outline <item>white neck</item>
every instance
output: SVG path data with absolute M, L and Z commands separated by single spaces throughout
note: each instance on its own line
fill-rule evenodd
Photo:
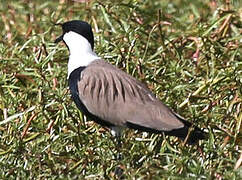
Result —
M 97 56 L 95 52 L 93 52 L 90 44 L 87 39 L 77 33 L 70 31 L 64 35 L 63 39 L 68 47 L 70 52 L 68 64 L 68 78 L 72 71 L 82 66 L 88 66 L 92 61 L 96 60 L 101 59 L 101 58 Z

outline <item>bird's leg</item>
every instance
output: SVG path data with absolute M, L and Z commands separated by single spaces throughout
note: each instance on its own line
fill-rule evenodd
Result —
M 122 158 L 121 151 L 122 143 L 121 139 L 122 135 L 122 129 L 120 127 L 114 126 L 112 127 L 111 128 L 111 133 L 114 137 L 114 142 L 117 152 L 116 160 L 117 158 L 117 160 L 121 160 Z
M 117 145 L 116 148 L 117 146 L 117 155 L 116 159 L 118 160 L 122 160 L 122 156 L 121 152 L 122 148 L 122 140 L 121 136 L 117 136 L 115 137 Z
M 111 129 L 111 133 L 114 137 L 114 142 L 116 149 L 117 152 L 116 159 L 117 160 L 119 165 L 115 167 L 114 173 L 119 180 L 122 177 L 124 169 L 123 171 L 121 164 L 122 156 L 121 152 L 122 148 L 122 138 L 121 133 L 122 129 L 118 127 L 112 127 Z

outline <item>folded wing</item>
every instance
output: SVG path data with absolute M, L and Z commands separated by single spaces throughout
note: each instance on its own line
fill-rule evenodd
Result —
M 184 125 L 167 106 L 163 104 L 160 100 L 156 98 L 152 92 L 141 83 L 131 76 L 115 67 L 102 60 L 98 60 L 93 62 L 83 70 L 78 86 L 79 97 L 90 113 L 105 121 L 117 126 L 128 126 L 135 129 L 145 129 L 157 131 L 170 131 L 176 129 L 182 128 Z

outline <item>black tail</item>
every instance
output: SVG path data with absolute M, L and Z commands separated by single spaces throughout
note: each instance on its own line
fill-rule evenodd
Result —
M 197 127 L 192 127 L 192 124 L 189 122 L 183 119 L 175 114 L 179 120 L 183 122 L 184 123 L 184 127 L 179 129 L 177 129 L 167 132 L 165 132 L 165 134 L 178 137 L 179 138 L 183 140 L 187 139 L 186 140 L 186 142 L 189 144 L 196 144 L 199 140 L 206 139 L 206 133 L 202 131 L 202 130 Z M 190 127 L 192 129 L 193 129 L 189 134 L 189 131 Z

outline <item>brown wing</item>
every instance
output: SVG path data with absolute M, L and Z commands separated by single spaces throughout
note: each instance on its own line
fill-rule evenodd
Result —
M 152 94 L 152 92 L 141 83 L 131 76 L 115 67 L 102 60 L 99 60 L 92 63 L 82 71 L 80 81 L 78 85 L 79 96 L 83 103 L 85 105 L 89 112 L 102 119 L 118 126 L 126 126 L 127 123 L 131 123 L 143 127 L 161 131 L 169 131 L 174 129 L 181 128 L 184 126 L 168 108 Z

